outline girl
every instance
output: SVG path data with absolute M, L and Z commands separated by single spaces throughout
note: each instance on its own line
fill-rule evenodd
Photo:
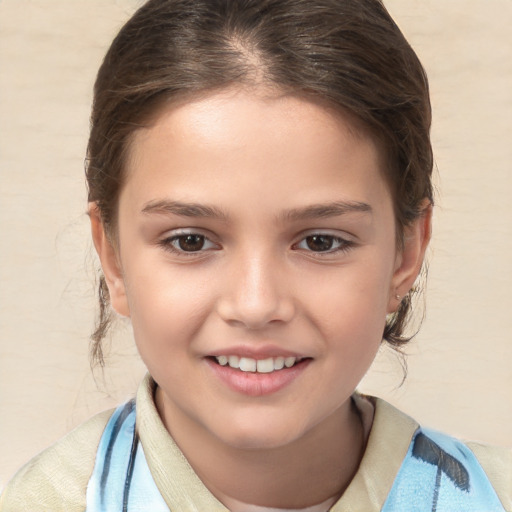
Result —
M 409 341 L 404 332 L 411 304 L 411 290 L 420 271 L 429 239 L 432 210 L 430 115 L 427 81 L 418 59 L 378 0 L 331 0 L 150 0 L 125 25 L 109 50 L 97 77 L 88 151 L 87 174 L 92 235 L 103 269 L 100 291 L 100 322 L 94 334 L 94 356 L 101 361 L 101 341 L 108 327 L 111 309 L 131 320 L 137 346 L 149 372 L 133 401 L 92 419 L 23 468 L 3 494 L 1 510 L 200 510 L 263 511 L 274 510 L 455 511 L 510 511 L 510 454 L 461 442 L 423 428 L 382 401 L 353 393 L 383 340 L 398 347 Z

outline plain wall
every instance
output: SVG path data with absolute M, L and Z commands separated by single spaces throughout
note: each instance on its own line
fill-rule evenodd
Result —
M 112 342 L 112 354 L 104 374 L 91 372 L 88 361 L 88 336 L 93 326 L 95 307 L 94 275 L 97 266 L 89 236 L 83 168 L 93 79 L 110 40 L 139 3 L 133 0 L 0 0 L 0 448 L 0 488 L 22 463 L 94 413 L 132 396 L 144 371 L 132 344 L 129 325 L 121 323 Z M 512 342 L 511 338 L 512 240 L 512 36 L 512 4 L 511 0 L 389 0 L 385 3 L 423 61 L 430 79 L 434 112 L 433 143 L 439 177 L 430 260 L 426 318 L 421 331 L 408 350 L 409 376 L 401 388 L 401 367 L 390 352 L 384 349 L 360 389 L 385 398 L 425 424 L 465 438 L 512 446 Z

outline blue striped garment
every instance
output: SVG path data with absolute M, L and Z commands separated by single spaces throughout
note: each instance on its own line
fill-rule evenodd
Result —
M 419 428 L 415 433 L 394 483 L 381 512 L 506 512 L 485 473 L 470 449 L 460 441 L 434 431 Z M 97 453 L 95 466 L 87 488 L 87 512 L 170 512 L 153 479 L 135 428 L 135 402 L 132 400 L 117 409 L 109 421 L 101 438 Z

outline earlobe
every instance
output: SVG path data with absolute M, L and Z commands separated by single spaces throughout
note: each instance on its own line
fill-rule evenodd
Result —
M 96 203 L 89 203 L 88 211 L 90 219 L 92 236 L 95 248 L 100 260 L 103 272 L 109 291 L 111 305 L 116 312 L 123 316 L 129 317 L 130 315 L 126 294 L 125 285 L 117 252 L 111 241 L 105 231 L 99 210 Z
M 432 206 L 429 201 L 425 201 L 421 215 L 409 226 L 405 228 L 403 247 L 397 256 L 397 264 L 394 272 L 389 294 L 388 313 L 392 313 L 396 311 L 402 298 L 409 292 L 421 270 L 425 255 L 431 236 Z

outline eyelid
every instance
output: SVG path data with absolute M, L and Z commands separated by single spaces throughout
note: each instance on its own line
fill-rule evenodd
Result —
M 171 238 L 176 237 L 191 235 L 195 235 L 202 236 L 211 241 L 214 242 L 215 236 L 213 233 L 208 230 L 202 228 L 196 227 L 189 227 L 185 228 L 181 228 L 171 229 L 164 232 L 160 237 L 163 241 Z
M 324 229 L 319 228 L 315 229 L 308 229 L 298 234 L 296 238 L 298 242 L 310 236 L 328 236 L 339 239 L 349 242 L 356 243 L 356 236 L 346 231 L 342 231 L 337 229 L 323 228 Z

